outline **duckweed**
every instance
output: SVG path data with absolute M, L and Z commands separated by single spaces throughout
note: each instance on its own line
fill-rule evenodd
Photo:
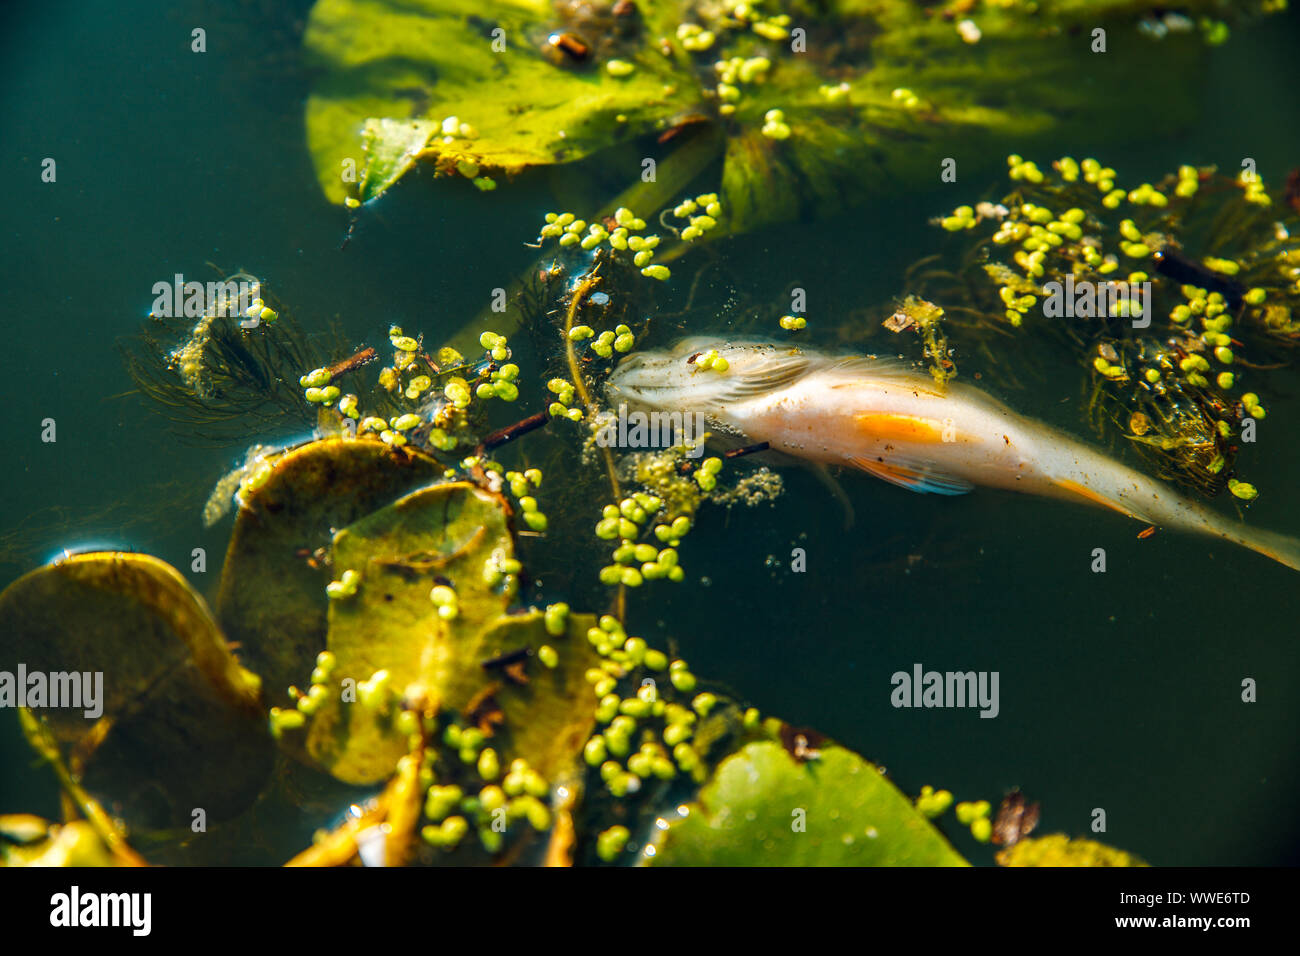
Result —
M 697 695 L 692 699 L 691 706 L 696 713 L 703 717 L 707 717 L 717 702 L 716 696 L 711 693 L 704 692 Z
M 978 819 L 987 818 L 991 810 L 991 806 L 988 801 L 978 801 L 974 802 L 963 802 L 956 804 L 955 811 L 957 821 L 964 825 L 969 825 Z
M 368 711 L 383 712 L 387 711 L 391 698 L 391 673 L 384 668 L 373 673 L 370 678 L 357 684 L 357 699 Z
M 1228 480 L 1227 485 L 1228 489 L 1232 495 L 1242 500 L 1252 500 L 1258 496 L 1258 492 L 1255 486 L 1248 483 L 1239 481 L 1234 478 Z
M 544 623 L 547 633 L 553 636 L 562 636 L 566 631 L 570 609 L 567 603 L 560 602 L 547 606 L 544 613 Z
M 339 580 L 330 582 L 326 588 L 329 599 L 338 600 L 353 596 L 357 593 L 361 579 L 361 573 L 353 568 L 344 571 Z
M 277 707 L 272 707 L 269 712 L 269 723 L 271 733 L 276 739 L 280 739 L 284 731 L 301 729 L 306 724 L 306 716 L 298 710 L 282 710 Z
M 453 620 L 459 615 L 459 603 L 456 593 L 451 587 L 444 585 L 435 585 L 430 592 L 430 599 L 437 609 L 438 616 L 444 620 Z
M 299 381 L 300 385 L 305 388 L 317 388 L 322 387 L 329 383 L 331 376 L 329 370 L 325 368 L 318 368 L 301 377 Z
M 612 863 L 622 854 L 630 840 L 630 831 L 622 825 L 616 825 L 605 830 L 597 836 L 597 854 L 602 861 Z
M 953 803 L 954 798 L 952 793 L 946 790 L 935 791 L 933 787 L 927 785 L 922 788 L 920 796 L 916 800 L 917 809 L 925 816 L 932 819 L 942 815 Z

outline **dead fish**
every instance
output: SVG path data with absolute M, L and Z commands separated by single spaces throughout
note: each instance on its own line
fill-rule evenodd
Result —
M 1300 571 L 1300 540 L 1241 524 L 1049 426 L 1020 415 L 979 389 L 955 382 L 941 389 L 930 376 L 896 360 L 824 354 L 816 351 L 749 341 L 691 338 L 666 351 L 637 352 L 624 359 L 611 375 L 606 388 L 614 405 L 703 414 L 714 429 L 750 443 L 767 442 L 772 449 L 820 465 L 849 465 L 911 492 L 939 495 L 961 495 L 981 485 L 1085 503 L 1111 509 L 1148 525 L 1218 536 Z M 726 371 L 702 368 L 693 359 L 714 349 L 728 364 Z

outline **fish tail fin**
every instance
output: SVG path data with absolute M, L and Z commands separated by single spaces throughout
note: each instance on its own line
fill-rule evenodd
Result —
M 1209 534 L 1239 545 L 1300 572 L 1300 538 L 1251 526 L 1204 508 L 1134 472 L 1128 472 L 1122 483 L 1126 489 L 1138 490 L 1138 494 L 1120 494 L 1094 488 L 1082 481 L 1059 477 L 1050 479 L 1057 494 L 1089 502 L 1115 511 L 1134 519 L 1154 525 Z M 1159 496 L 1150 494 L 1152 488 L 1160 492 Z
M 1294 570 L 1300 571 L 1300 538 L 1260 529 L 1237 526 L 1231 538 L 1247 548 L 1276 561 Z

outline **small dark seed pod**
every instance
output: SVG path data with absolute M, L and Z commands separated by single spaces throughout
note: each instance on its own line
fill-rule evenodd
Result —
M 566 32 L 551 34 L 548 38 L 548 43 L 553 47 L 561 51 L 569 58 L 576 62 L 582 62 L 588 59 L 590 52 L 589 45 L 575 34 Z

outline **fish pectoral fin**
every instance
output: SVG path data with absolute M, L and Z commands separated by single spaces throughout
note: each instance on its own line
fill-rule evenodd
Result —
M 892 458 L 888 461 L 859 457 L 853 457 L 848 460 L 855 466 L 882 480 L 917 493 L 926 493 L 946 495 L 958 495 L 968 493 L 974 489 L 974 485 L 964 479 L 944 473 L 933 462 L 903 458 Z

